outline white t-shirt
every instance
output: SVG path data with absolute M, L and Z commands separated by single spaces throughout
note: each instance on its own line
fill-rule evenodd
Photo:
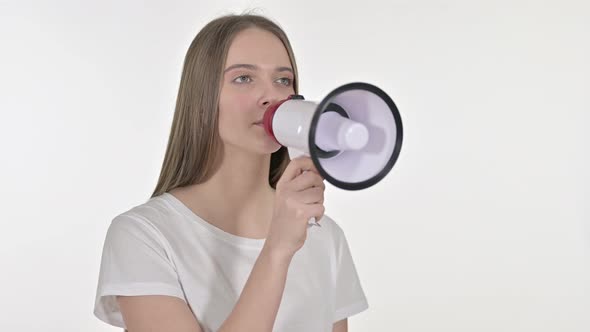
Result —
M 102 255 L 94 312 L 98 318 L 111 325 L 126 328 L 116 300 L 117 295 L 131 296 L 144 295 L 166 295 L 178 297 L 187 303 L 199 322 L 204 332 L 217 331 L 236 303 L 264 244 L 265 239 L 254 239 L 235 236 L 216 227 L 199 217 L 173 195 L 164 193 L 115 217 L 107 232 Z M 284 332 L 297 331 L 316 332 L 331 332 L 333 323 L 367 309 L 368 305 L 355 268 L 344 233 L 338 225 L 327 216 L 320 220 L 321 227 L 310 227 L 305 244 L 294 256 L 289 267 L 285 288 L 275 322 L 273 331 Z

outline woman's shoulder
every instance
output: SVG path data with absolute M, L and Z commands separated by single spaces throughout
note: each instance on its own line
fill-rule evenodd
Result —
M 338 221 L 337 221 L 329 215 L 325 215 L 320 219 L 319 223 L 323 231 L 324 236 L 328 236 L 328 240 L 331 244 L 331 245 L 335 247 L 339 247 L 342 242 L 346 240 L 345 232 L 341 226 Z M 315 225 L 311 228 L 316 227 Z
M 184 231 L 175 226 L 177 224 L 172 207 L 168 205 L 160 195 L 147 200 L 142 203 L 134 205 L 124 211 L 117 214 L 112 218 L 105 235 L 104 246 L 112 249 L 111 250 L 136 251 L 149 250 L 156 252 L 163 257 L 168 257 L 172 249 L 171 241 L 178 233 Z
M 132 206 L 126 210 L 115 215 L 111 222 L 109 229 L 121 229 L 132 232 L 142 232 L 149 229 L 152 233 L 160 233 L 167 222 L 169 222 L 174 215 L 173 210 L 166 201 L 164 195 L 161 195 L 150 198 L 146 201 Z
M 330 216 L 326 214 L 325 213 L 319 221 L 319 224 L 327 229 L 333 234 L 338 235 L 343 234 L 343 231 L 339 224 Z

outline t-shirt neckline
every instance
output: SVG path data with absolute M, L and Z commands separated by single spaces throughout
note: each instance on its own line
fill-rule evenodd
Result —
M 181 201 L 173 195 L 168 192 L 162 193 L 162 198 L 166 199 L 169 202 L 183 214 L 203 227 L 214 236 L 232 244 L 240 246 L 244 246 L 258 249 L 262 248 L 266 240 L 267 239 L 257 239 L 238 236 L 227 232 L 211 224 L 196 214 Z

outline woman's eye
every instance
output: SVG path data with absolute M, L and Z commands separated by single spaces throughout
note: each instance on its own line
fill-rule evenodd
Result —
M 282 84 L 286 86 L 290 86 L 292 81 L 290 78 L 283 77 L 285 78 L 281 78 L 276 81 L 279 81 L 281 85 Z
M 252 81 L 251 77 L 247 75 L 243 75 L 236 77 L 233 81 L 233 82 L 240 83 L 248 83 Z

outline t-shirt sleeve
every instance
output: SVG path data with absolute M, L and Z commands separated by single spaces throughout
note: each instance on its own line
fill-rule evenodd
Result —
M 126 215 L 120 215 L 114 218 L 107 231 L 102 254 L 97 291 L 94 309 L 95 316 L 106 323 L 119 327 L 126 328 L 116 299 L 117 295 L 127 296 L 150 295 L 165 295 L 177 297 L 186 301 L 176 270 L 165 249 L 163 237 L 148 223 L 138 218 Z
M 360 282 L 351 254 L 349 246 L 343 231 L 339 226 L 335 225 L 336 265 L 336 280 L 334 294 L 334 316 L 333 321 L 335 322 L 362 312 L 368 308 L 368 303 Z

